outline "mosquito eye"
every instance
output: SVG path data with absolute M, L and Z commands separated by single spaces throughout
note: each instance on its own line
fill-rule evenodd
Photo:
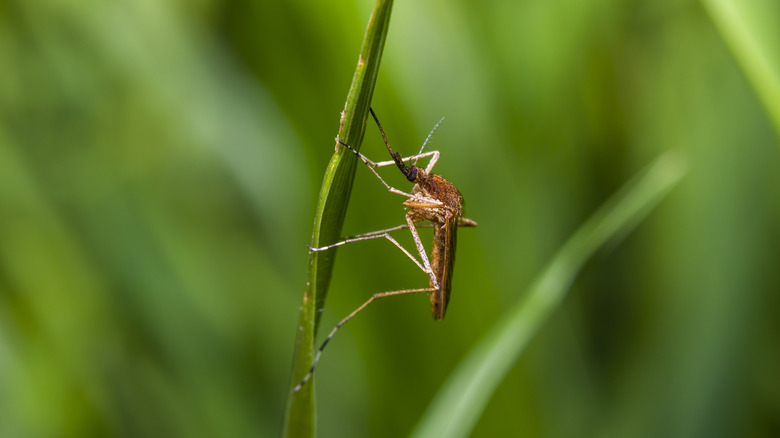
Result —
M 418 171 L 417 167 L 411 167 L 411 169 L 407 172 L 405 172 L 408 181 L 413 182 L 417 179 L 418 173 Z

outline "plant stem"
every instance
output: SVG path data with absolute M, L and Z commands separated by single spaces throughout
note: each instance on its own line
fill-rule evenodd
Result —
M 358 150 L 361 145 L 389 24 L 393 0 L 377 0 L 367 28 L 357 66 L 341 117 L 338 138 Z M 295 345 L 290 390 L 306 375 L 312 364 L 314 349 L 314 341 L 325 301 L 336 253 L 335 249 L 322 252 L 310 252 L 306 280 Z M 315 247 L 324 246 L 339 240 L 352 186 L 357 161 L 356 156 L 336 142 L 336 150 L 328 165 L 324 176 L 316 210 L 311 245 Z M 289 392 L 283 432 L 284 437 L 313 437 L 315 432 L 315 409 L 312 378 L 298 393 Z

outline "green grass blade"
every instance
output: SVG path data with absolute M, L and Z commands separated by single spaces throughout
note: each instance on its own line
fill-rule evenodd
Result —
M 357 66 L 341 118 L 338 135 L 340 139 L 357 150 L 361 145 L 390 19 L 392 0 L 378 0 L 368 24 Z M 357 161 L 355 155 L 337 144 L 336 150 L 327 167 L 320 192 L 315 218 L 311 244 L 317 248 L 339 240 L 352 186 Z M 301 380 L 311 367 L 314 343 L 321 311 L 324 307 L 327 290 L 333 266 L 336 250 L 310 253 L 302 307 L 300 313 L 292 370 L 291 389 Z M 315 410 L 312 380 L 297 393 L 288 396 L 283 435 L 287 437 L 312 437 L 315 431 Z
M 426 411 L 412 437 L 468 437 L 492 394 L 524 350 L 530 340 L 560 303 L 582 267 L 595 251 L 609 241 L 622 237 L 644 219 L 686 173 L 683 158 L 673 152 L 666 152 L 644 174 L 633 180 L 596 212 L 566 243 L 534 282 L 524 297 L 498 321 L 468 355 L 450 377 Z
M 780 26 L 777 26 L 777 17 L 780 17 L 780 3 L 773 0 L 702 0 L 703 4 L 721 35 L 765 106 L 779 135 L 780 133 L 780 54 L 777 49 L 777 45 L 780 40 Z

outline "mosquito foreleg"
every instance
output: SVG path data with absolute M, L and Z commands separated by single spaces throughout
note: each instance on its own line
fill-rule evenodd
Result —
M 438 160 L 440 156 L 439 151 L 428 151 L 430 152 L 421 153 L 419 154 L 401 158 L 402 161 L 407 162 L 413 159 L 416 161 L 421 158 L 432 156 L 426 168 L 426 173 L 430 173 L 430 172 Z M 388 160 L 374 163 L 376 167 L 382 167 L 396 164 L 394 160 Z
M 338 138 L 336 138 L 338 143 L 346 147 L 363 161 L 364 163 L 369 169 L 380 181 L 387 189 L 388 191 L 410 198 L 420 200 L 424 200 L 424 199 L 416 195 L 402 191 L 391 186 L 383 179 L 375 169 L 378 167 L 382 167 L 388 165 L 388 163 L 396 164 L 392 161 L 376 163 L 371 160 L 361 153 L 342 141 Z M 428 167 L 433 168 L 431 163 L 435 163 L 438 159 L 439 151 L 432 151 L 418 156 L 424 156 L 433 155 L 434 157 Z M 414 158 L 414 156 L 408 158 Z
M 362 160 L 364 163 L 374 174 L 382 183 L 389 191 L 409 197 L 416 197 L 415 195 L 401 191 L 391 186 L 376 172 L 375 168 L 378 167 L 378 164 L 374 162 L 361 153 L 342 141 L 338 138 L 335 139 L 339 142 L 338 143 L 346 147 Z

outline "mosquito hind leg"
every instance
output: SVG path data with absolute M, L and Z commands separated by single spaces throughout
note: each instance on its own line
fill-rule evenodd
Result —
M 343 319 L 334 327 L 319 348 L 313 360 L 311 368 L 301 381 L 292 391 L 294 393 L 298 392 L 312 377 L 318 362 L 324 349 L 335 334 L 343 325 L 374 301 L 381 298 L 405 294 L 418 293 L 429 293 L 435 291 L 435 289 L 429 288 L 422 288 L 420 289 L 410 289 L 386 292 L 375 294 L 364 303 Z

